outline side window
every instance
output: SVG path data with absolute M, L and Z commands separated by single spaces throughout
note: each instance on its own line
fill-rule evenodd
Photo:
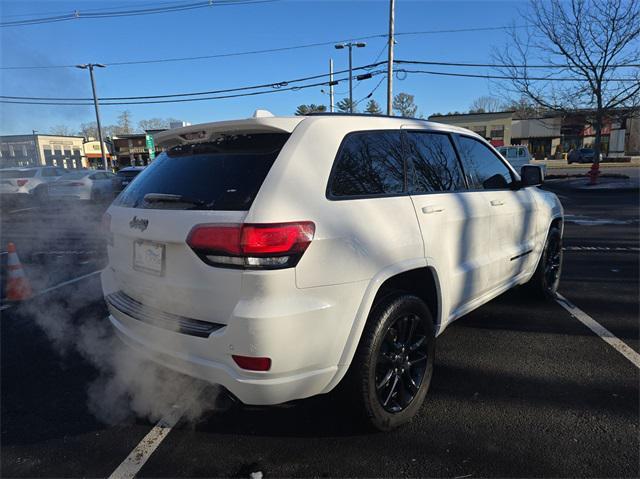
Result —
M 475 139 L 467 137 L 460 136 L 459 141 L 460 153 L 462 162 L 469 180 L 470 187 L 473 189 L 505 189 L 509 187 L 513 180 L 510 170 L 507 167 L 486 145 Z
M 420 132 L 409 132 L 405 134 L 407 159 L 411 159 L 410 177 L 412 181 L 412 193 L 419 193 L 447 191 L 457 191 L 466 189 L 463 175 L 454 149 L 448 134 Z
M 332 177 L 332 183 L 330 187 L 330 194 L 337 197 L 360 196 L 369 196 L 393 194 L 399 194 L 404 192 L 404 165 L 400 130 L 395 131 L 377 131 L 352 133 L 346 136 L 339 151 Z
M 100 173 L 96 173 L 89 176 L 89 179 L 93 180 L 97 180 L 101 179 L 101 175 Z
M 51 177 L 56 176 L 56 173 L 55 168 L 46 168 L 41 170 L 41 176 L 44 177 Z

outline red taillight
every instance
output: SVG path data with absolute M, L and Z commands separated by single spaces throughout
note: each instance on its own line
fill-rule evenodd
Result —
M 192 249 L 197 250 L 211 251 L 236 255 L 241 255 L 240 244 L 242 225 L 232 224 L 234 225 L 206 225 L 196 226 L 189 235 L 187 242 Z
M 207 263 L 219 266 L 261 269 L 274 269 L 295 266 L 313 238 L 315 231 L 315 226 L 313 222 L 304 221 L 291 223 L 267 224 L 227 224 L 199 225 L 193 228 L 187 239 L 187 244 Z
M 247 225 L 242 228 L 241 248 L 244 254 L 267 254 L 284 253 L 304 251 L 313 238 L 315 230 L 315 225 L 311 222 L 300 222 L 299 223 L 268 225 Z
M 27 179 L 18 179 L 17 182 L 18 187 L 21 187 L 28 183 L 29 180 Z
M 246 356 L 232 355 L 233 359 L 239 367 L 246 370 L 257 371 L 268 371 L 271 366 L 271 359 L 266 357 L 252 357 Z

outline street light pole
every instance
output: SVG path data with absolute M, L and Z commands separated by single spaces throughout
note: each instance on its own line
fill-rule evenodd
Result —
M 95 109 L 99 140 L 102 159 L 103 166 L 105 170 L 108 170 L 108 166 L 106 157 L 104 149 L 104 145 L 101 126 L 99 108 L 98 98 L 97 98 L 95 82 L 93 71 L 95 67 L 101 68 L 105 68 L 105 65 L 99 64 L 94 64 L 91 63 L 87 64 L 77 65 L 77 68 L 89 70 L 92 88 L 94 104 Z
M 389 21 L 388 48 L 388 60 L 387 83 L 387 115 L 392 116 L 393 88 L 393 73 L 394 51 L 394 38 L 395 4 L 395 0 L 390 0 Z
M 334 60 L 330 59 L 329 64 L 329 85 L 330 107 L 330 112 L 333 113 L 334 111 L 334 96 L 333 75 L 333 61 Z
M 366 42 L 347 42 L 349 43 L 336 44 L 335 47 L 337 49 L 344 49 L 346 46 L 349 50 L 349 112 L 353 114 L 353 98 L 352 91 L 353 93 L 352 82 L 353 77 L 352 66 L 352 47 L 361 48 L 366 46 Z
M 351 42 L 348 44 L 349 52 L 349 103 L 349 107 L 350 113 L 353 113 L 353 97 L 352 92 L 353 94 L 352 82 L 353 78 L 351 77 L 353 76 L 352 71 L 352 48 L 353 46 Z

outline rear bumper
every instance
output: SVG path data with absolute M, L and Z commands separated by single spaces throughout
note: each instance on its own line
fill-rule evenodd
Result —
M 225 387 L 243 403 L 251 405 L 272 405 L 319 394 L 325 389 L 337 371 L 337 366 L 288 376 L 272 377 L 268 372 L 257 378 L 244 376 L 227 363 L 223 358 L 215 360 L 195 355 L 185 350 L 168 350 L 148 340 L 149 333 L 145 339 L 135 332 L 132 322 L 136 320 L 112 313 L 109 318 L 121 340 L 130 347 L 146 355 L 152 360 L 166 367 L 187 375 L 195 377 L 214 384 L 219 384 Z
M 206 338 L 176 332 L 136 319 L 109 305 L 110 319 L 119 337 L 129 346 L 147 355 L 150 359 L 176 371 L 225 387 L 243 403 L 253 405 L 270 405 L 308 397 L 330 391 L 334 384 L 333 379 L 344 366 L 339 363 L 359 305 L 357 290 L 365 287 L 364 282 L 305 290 L 289 289 L 286 298 L 274 292 L 274 300 L 262 298 L 240 299 L 230 318 L 224 318 L 224 327 L 216 330 Z M 232 359 L 232 354 L 272 358 L 272 369 L 266 372 L 254 372 L 240 369 Z M 113 294 L 115 287 L 111 271 L 108 267 L 102 274 L 104 295 Z M 292 284 L 294 271 L 283 272 L 287 283 Z

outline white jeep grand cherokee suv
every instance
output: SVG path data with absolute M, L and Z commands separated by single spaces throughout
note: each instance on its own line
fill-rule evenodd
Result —
M 555 294 L 561 270 L 562 207 L 555 195 L 535 187 L 543 181 L 539 167 L 526 165 L 519 176 L 487 142 L 468 130 L 419 120 L 355 115 L 322 115 L 303 117 L 267 117 L 194 125 L 157 134 L 155 141 L 166 149 L 115 201 L 104 218 L 109 234 L 109 264 L 101 276 L 112 324 L 125 342 L 170 368 L 223 386 L 246 405 L 275 404 L 328 392 L 342 382 L 373 426 L 385 431 L 409 420 L 423 403 L 433 373 L 435 339 L 449 323 L 518 284 L 525 284 L 540 296 Z

